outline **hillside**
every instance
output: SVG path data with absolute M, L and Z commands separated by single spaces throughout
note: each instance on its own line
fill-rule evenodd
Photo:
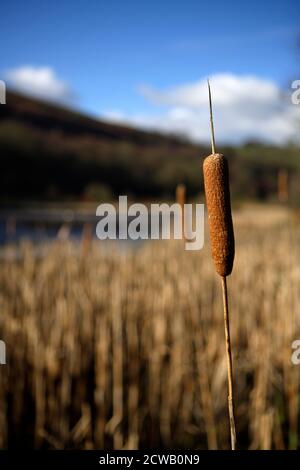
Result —
M 79 113 L 12 93 L 8 93 L 6 105 L 0 107 L 0 120 L 1 182 L 0 195 L 2 200 L 36 199 L 91 198 L 111 197 L 123 192 L 136 196 L 145 197 L 165 194 L 168 196 L 178 181 L 192 182 L 192 175 L 196 165 L 199 172 L 199 149 L 188 143 L 173 137 L 166 137 L 155 133 L 145 132 L 127 127 L 101 122 Z M 195 191 L 199 183 L 196 179 L 190 190 Z
M 128 127 L 104 122 L 71 110 L 13 93 L 8 91 L 7 104 L 0 106 L 0 201 L 3 205 L 32 201 L 95 200 L 99 201 L 126 194 L 135 198 L 168 198 L 173 197 L 176 185 L 181 181 L 187 185 L 189 196 L 195 196 L 202 190 L 202 158 L 210 152 L 205 146 L 197 146 L 181 138 L 173 136 L 164 136 L 154 132 L 146 132 Z M 230 160 L 233 198 L 272 198 L 276 194 L 277 176 L 279 169 L 286 168 L 289 172 L 291 189 L 294 199 L 298 199 L 298 186 L 299 149 L 290 146 L 283 149 L 252 143 L 239 148 L 228 147 L 220 150 L 224 151 Z
M 170 144 L 179 144 L 179 138 L 166 137 L 157 133 L 145 132 L 129 127 L 104 122 L 80 113 L 74 110 L 61 107 L 54 104 L 20 95 L 13 92 L 9 91 L 7 95 L 7 105 L 0 108 L 0 119 L 12 119 L 35 127 L 44 131 L 52 131 L 56 129 L 60 129 L 66 134 L 79 136 L 88 135 L 103 139 L 116 140 L 138 143 L 142 145 L 159 145 L 167 142 Z

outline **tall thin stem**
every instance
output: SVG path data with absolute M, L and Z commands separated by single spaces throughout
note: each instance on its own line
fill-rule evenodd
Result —
M 228 298 L 226 277 L 222 277 L 223 309 L 224 307 L 224 322 L 225 332 L 226 352 L 227 366 L 228 378 L 228 406 L 230 426 L 231 440 L 231 449 L 234 450 L 236 449 L 236 435 L 234 413 L 234 408 L 233 385 L 233 379 L 232 356 L 231 349 L 230 332 L 229 317 Z
M 212 104 L 211 91 L 210 84 L 209 80 L 207 80 L 209 96 L 209 102 L 210 116 L 211 134 L 211 140 L 212 154 L 215 154 L 215 146 L 216 148 L 215 141 L 214 129 L 213 114 Z

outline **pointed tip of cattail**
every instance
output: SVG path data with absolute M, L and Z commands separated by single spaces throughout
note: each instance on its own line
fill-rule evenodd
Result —
M 203 165 L 205 193 L 209 219 L 209 223 L 212 255 L 217 272 L 220 276 L 225 277 L 232 273 L 234 257 L 234 235 L 231 211 L 228 166 L 226 158 L 222 154 L 215 153 L 205 158 Z
M 216 147 L 215 143 L 214 126 L 213 113 L 212 102 L 211 89 L 209 79 L 207 79 L 208 89 L 209 103 L 210 119 L 211 137 L 211 142 L 212 154 L 215 154 L 215 147 Z

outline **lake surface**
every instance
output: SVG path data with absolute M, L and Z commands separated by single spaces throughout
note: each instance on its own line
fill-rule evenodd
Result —
M 96 226 L 101 218 L 90 212 L 65 209 L 66 210 L 15 209 L 17 210 L 0 210 L 0 245 L 11 244 L 17 244 L 23 240 L 28 240 L 36 244 L 44 243 L 48 241 L 72 239 L 80 241 L 85 236 L 96 239 Z M 134 247 L 138 247 L 148 240 L 120 240 L 118 237 L 118 215 L 117 218 L 117 243 L 123 246 Z M 128 224 L 136 217 L 127 216 Z M 150 215 L 149 217 L 149 239 L 151 230 Z M 162 219 L 160 216 L 160 227 L 162 224 Z

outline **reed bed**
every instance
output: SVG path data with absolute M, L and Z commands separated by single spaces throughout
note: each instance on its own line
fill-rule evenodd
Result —
M 224 325 L 220 310 L 221 294 L 211 261 L 209 243 L 201 252 L 185 252 L 181 242 L 174 241 L 150 242 L 138 249 L 123 252 L 95 241 L 83 257 L 80 253 L 80 247 L 71 242 L 61 241 L 48 246 L 43 257 L 37 257 L 31 244 L 23 243 L 19 259 L 2 258 L 0 274 L 0 336 L 7 344 L 7 365 L 0 366 L 0 448 L 22 448 L 131 449 L 152 447 L 202 449 L 228 448 L 229 437 L 226 390 L 227 384 L 226 359 L 224 355 Z M 237 399 L 235 411 L 240 448 L 259 449 L 299 448 L 299 418 L 300 366 L 291 365 L 292 341 L 300 338 L 300 226 L 289 219 L 284 222 L 250 225 L 237 216 L 235 269 L 229 281 L 231 310 L 236 312 L 231 319 L 231 337 L 233 345 Z

